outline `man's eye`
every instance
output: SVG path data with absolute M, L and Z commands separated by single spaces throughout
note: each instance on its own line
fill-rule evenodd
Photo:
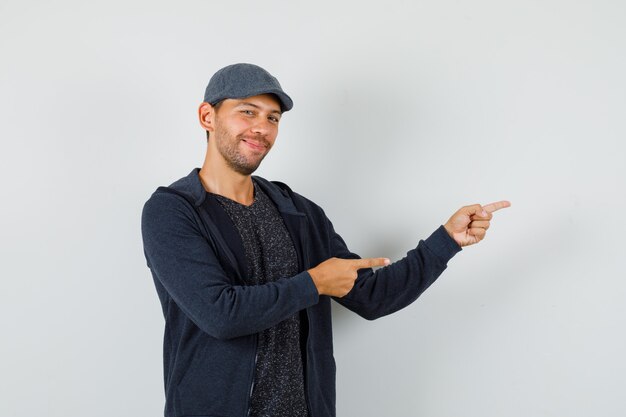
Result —
M 243 113 L 247 115 L 252 115 L 254 114 L 253 111 L 249 110 L 242 110 L 242 114 Z
M 278 123 L 280 119 L 279 119 L 276 117 L 272 117 L 274 116 L 268 118 L 270 119 L 270 120 L 275 123 Z

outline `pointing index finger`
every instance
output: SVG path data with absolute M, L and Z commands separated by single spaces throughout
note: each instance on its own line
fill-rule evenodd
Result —
M 489 213 L 492 213 L 498 210 L 512 206 L 510 205 L 512 204 L 508 201 L 505 200 L 501 201 L 488 204 L 483 206 L 483 209 Z
M 385 266 L 390 265 L 390 260 L 387 258 L 366 258 L 362 259 L 357 259 L 353 260 L 353 264 L 357 269 L 370 268 Z

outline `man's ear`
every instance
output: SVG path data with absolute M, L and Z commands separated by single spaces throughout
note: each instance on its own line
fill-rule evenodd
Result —
M 215 110 L 213 106 L 208 103 L 204 102 L 199 105 L 198 112 L 199 121 L 201 125 L 206 131 L 213 132 L 214 130 L 214 122 Z

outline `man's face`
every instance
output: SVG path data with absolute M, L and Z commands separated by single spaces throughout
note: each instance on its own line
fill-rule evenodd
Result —
M 214 141 L 215 146 L 230 168 L 243 175 L 250 175 L 256 170 L 265 156 L 274 144 L 278 131 L 278 126 L 281 115 L 279 102 L 275 96 L 267 94 L 240 99 L 227 99 L 222 102 L 215 114 L 215 129 L 209 141 Z

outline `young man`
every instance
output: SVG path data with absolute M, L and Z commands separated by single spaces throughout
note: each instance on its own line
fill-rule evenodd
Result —
M 166 400 L 165 416 L 278 417 L 335 417 L 335 364 L 333 356 L 330 298 L 369 320 L 395 312 L 413 302 L 445 270 L 447 261 L 465 246 L 482 241 L 495 210 L 509 206 L 508 201 L 463 207 L 403 259 L 394 263 L 384 258 L 362 259 L 350 252 L 320 207 L 291 190 L 287 185 L 251 175 L 274 144 L 282 115 L 294 105 L 275 78 L 257 65 L 237 64 L 223 68 L 211 78 L 199 109 L 200 125 L 206 130 L 208 144 L 203 166 L 167 187 L 159 187 L 145 205 L 142 217 L 143 247 L 165 315 L 164 362 Z

